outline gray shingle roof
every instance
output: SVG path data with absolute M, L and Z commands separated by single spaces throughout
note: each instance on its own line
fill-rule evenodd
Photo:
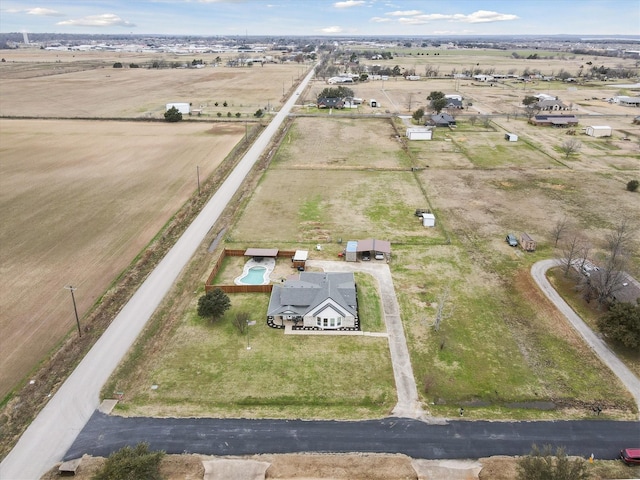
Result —
M 352 315 L 357 316 L 356 307 L 356 295 L 354 275 L 350 272 L 342 273 L 301 272 L 299 279 L 287 280 L 283 285 L 274 285 L 269 303 L 267 315 L 271 316 L 285 314 L 290 314 L 304 316 L 309 312 L 316 309 L 323 302 L 328 299 L 332 300 L 335 305 Z

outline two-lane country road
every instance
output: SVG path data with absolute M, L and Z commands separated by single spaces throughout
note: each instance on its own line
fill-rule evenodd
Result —
M 234 170 L 216 192 L 193 222 L 120 312 L 109 327 L 24 433 L 14 448 L 0 465 L 0 480 L 37 479 L 63 456 L 99 405 L 100 390 L 138 336 L 151 316 L 246 177 L 271 140 L 299 97 L 295 91 L 258 138 Z M 313 67 L 298 87 L 298 91 L 304 90 L 313 76 Z

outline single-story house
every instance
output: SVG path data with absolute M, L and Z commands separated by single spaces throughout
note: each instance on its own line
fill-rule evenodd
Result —
M 616 96 L 611 99 L 612 104 L 613 103 L 617 103 L 624 106 L 640 106 L 640 97 L 620 96 Z
M 612 128 L 609 126 L 586 126 L 586 134 L 593 137 L 608 137 L 612 135 Z
M 550 126 L 559 127 L 576 126 L 578 123 L 578 118 L 574 115 L 536 115 L 528 121 L 530 123 L 537 126 Z
M 423 127 L 410 127 L 406 129 L 406 135 L 409 140 L 431 140 L 433 132 L 432 129 Z
M 473 76 L 473 79 L 482 82 L 489 82 L 494 81 L 494 77 L 491 75 L 479 74 Z
M 447 127 L 451 125 L 456 125 L 456 121 L 455 121 L 454 117 L 446 113 L 441 113 L 439 114 L 435 114 L 430 117 L 425 124 L 428 125 L 434 125 L 437 127 Z
M 447 99 L 447 103 L 445 106 L 445 108 L 463 109 L 463 103 L 460 99 Z
M 640 287 L 637 281 L 624 272 L 618 271 L 612 272 L 604 277 L 602 277 L 604 270 L 598 269 L 591 272 L 587 280 L 589 284 L 594 286 L 607 281 L 612 281 L 612 278 L 617 280 L 616 285 L 611 294 L 610 300 L 622 303 L 629 303 L 636 304 L 636 303 L 640 297 Z
M 557 99 L 551 99 L 553 100 L 546 99 L 542 99 L 537 102 L 536 107 L 537 108 L 542 111 L 550 111 L 567 110 L 570 108 L 561 101 Z
M 311 328 L 319 330 L 354 329 L 359 329 L 355 279 L 353 272 L 340 273 L 320 272 L 301 272 L 300 274 L 289 278 L 282 284 L 273 286 L 267 313 L 269 325 L 279 323 L 283 325 L 285 320 L 292 321 L 295 325 L 302 321 L 302 328 Z
M 327 97 L 323 97 L 318 99 L 317 104 L 317 108 L 331 108 L 344 109 L 344 100 L 341 98 Z

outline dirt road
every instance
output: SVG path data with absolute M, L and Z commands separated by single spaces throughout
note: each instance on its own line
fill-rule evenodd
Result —
M 174 246 L 115 318 L 111 325 L 24 433 L 14 448 L 0 465 L 0 479 L 38 479 L 53 464 L 61 459 L 98 406 L 100 390 L 143 329 L 145 325 L 207 234 L 271 140 L 295 103 L 299 95 L 294 94 L 276 115 L 238 165 Z M 305 89 L 313 75 L 313 68 L 299 86 L 298 91 Z

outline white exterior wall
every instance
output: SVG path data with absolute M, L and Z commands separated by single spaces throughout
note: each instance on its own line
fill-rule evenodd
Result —
M 586 129 L 586 134 L 593 137 L 600 137 L 611 136 L 612 132 L 611 127 L 607 126 L 587 126 Z
M 167 103 L 166 106 L 166 110 L 168 110 L 174 107 L 181 113 L 184 114 L 189 114 L 190 112 L 190 104 L 188 103 Z
M 317 327 L 323 329 L 334 329 L 344 327 L 354 328 L 355 324 L 355 316 L 346 314 L 345 318 L 333 308 L 331 299 L 327 299 L 314 316 L 308 315 L 303 318 L 303 325 L 306 327 Z M 320 325 L 318 325 L 318 319 L 320 319 Z
M 435 216 L 432 214 L 424 213 L 426 214 L 422 214 L 423 222 L 423 226 L 426 227 L 434 227 L 435 225 Z
M 416 128 L 408 128 L 406 131 L 406 135 L 409 140 L 432 140 L 432 130 L 428 129 Z

